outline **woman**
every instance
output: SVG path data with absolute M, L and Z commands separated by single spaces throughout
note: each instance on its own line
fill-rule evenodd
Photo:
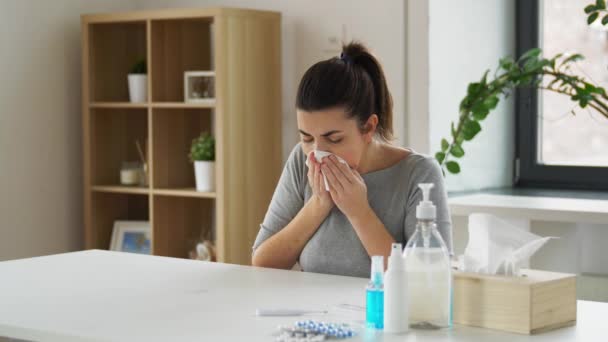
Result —
M 452 244 L 451 224 L 441 169 L 434 159 L 391 144 L 392 136 L 392 100 L 381 65 L 361 43 L 351 43 L 343 47 L 342 56 L 319 62 L 307 70 L 300 83 L 296 100 L 297 120 L 301 141 L 290 154 L 253 247 L 252 263 L 256 266 L 289 269 L 298 261 L 304 271 L 363 277 L 369 276 L 372 255 L 388 256 L 393 242 L 405 244 L 415 231 L 416 219 L 416 207 L 422 198 L 418 183 L 435 183 L 430 197 L 437 207 L 437 221 L 438 229 L 451 252 Z M 333 153 L 319 163 L 313 155 L 315 150 Z M 324 177 L 330 187 L 326 192 Z

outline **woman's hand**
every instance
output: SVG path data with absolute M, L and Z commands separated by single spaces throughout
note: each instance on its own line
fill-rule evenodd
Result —
M 341 162 L 333 155 L 327 158 L 324 158 L 321 169 L 326 177 L 330 188 L 331 198 L 338 208 L 352 221 L 359 215 L 364 215 L 368 213 L 370 208 L 367 196 L 367 188 L 365 183 L 361 176 L 356 170 L 352 170 L 349 166 Z
M 321 165 L 316 159 L 314 155 L 314 151 L 311 151 L 308 155 L 309 166 L 308 169 L 308 182 L 311 187 L 313 195 L 310 199 L 317 201 L 321 209 L 325 209 L 328 213 L 334 205 L 331 197 L 329 192 L 325 189 L 325 185 L 321 171 Z

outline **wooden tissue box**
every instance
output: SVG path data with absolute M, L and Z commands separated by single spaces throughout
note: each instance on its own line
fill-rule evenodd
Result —
M 534 334 L 576 324 L 577 309 L 576 294 L 576 275 L 535 270 L 523 269 L 521 277 L 511 277 L 496 275 L 486 275 L 453 270 L 453 322 L 457 324 L 487 328 L 525 334 Z

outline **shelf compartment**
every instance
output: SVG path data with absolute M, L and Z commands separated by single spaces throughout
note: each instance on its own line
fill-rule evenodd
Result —
M 139 22 L 103 23 L 90 25 L 90 57 L 90 97 L 92 102 L 128 102 L 129 98 L 127 76 L 132 66 L 139 60 L 146 57 L 147 53 L 146 44 L 146 21 Z
M 213 132 L 212 126 L 212 111 L 208 109 L 153 109 L 153 164 L 153 189 L 195 188 L 194 167 L 188 158 L 192 140 L 199 136 L 201 132 Z
M 91 110 L 91 160 L 92 184 L 103 185 L 113 184 L 120 185 L 120 170 L 124 161 L 141 161 L 136 146 L 138 140 L 144 149 L 147 143 L 148 131 L 148 114 L 146 109 L 117 109 L 100 108 Z
M 212 18 L 197 18 L 195 19 L 169 20 L 155 20 L 151 22 L 152 82 L 152 98 L 154 102 L 184 102 L 184 71 L 201 71 L 212 70 Z
M 92 228 L 87 237 L 87 248 L 106 249 L 110 248 L 111 239 L 114 223 L 118 220 L 149 221 L 149 198 L 147 195 L 135 194 L 128 194 L 108 193 L 94 192 L 92 195 Z
M 154 255 L 182 258 L 188 258 L 188 254 L 195 246 L 197 242 L 203 239 L 213 240 L 213 226 L 215 205 L 213 200 L 209 199 L 188 198 L 180 197 L 154 195 L 153 201 L 154 229 Z

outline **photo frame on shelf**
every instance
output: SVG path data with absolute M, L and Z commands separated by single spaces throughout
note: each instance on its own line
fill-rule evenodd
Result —
M 215 103 L 215 72 L 211 71 L 184 71 L 184 102 L 195 103 L 209 104 L 211 105 Z
M 152 239 L 150 221 L 115 221 L 114 224 L 110 248 L 110 250 L 124 252 L 150 255 L 151 254 Z

